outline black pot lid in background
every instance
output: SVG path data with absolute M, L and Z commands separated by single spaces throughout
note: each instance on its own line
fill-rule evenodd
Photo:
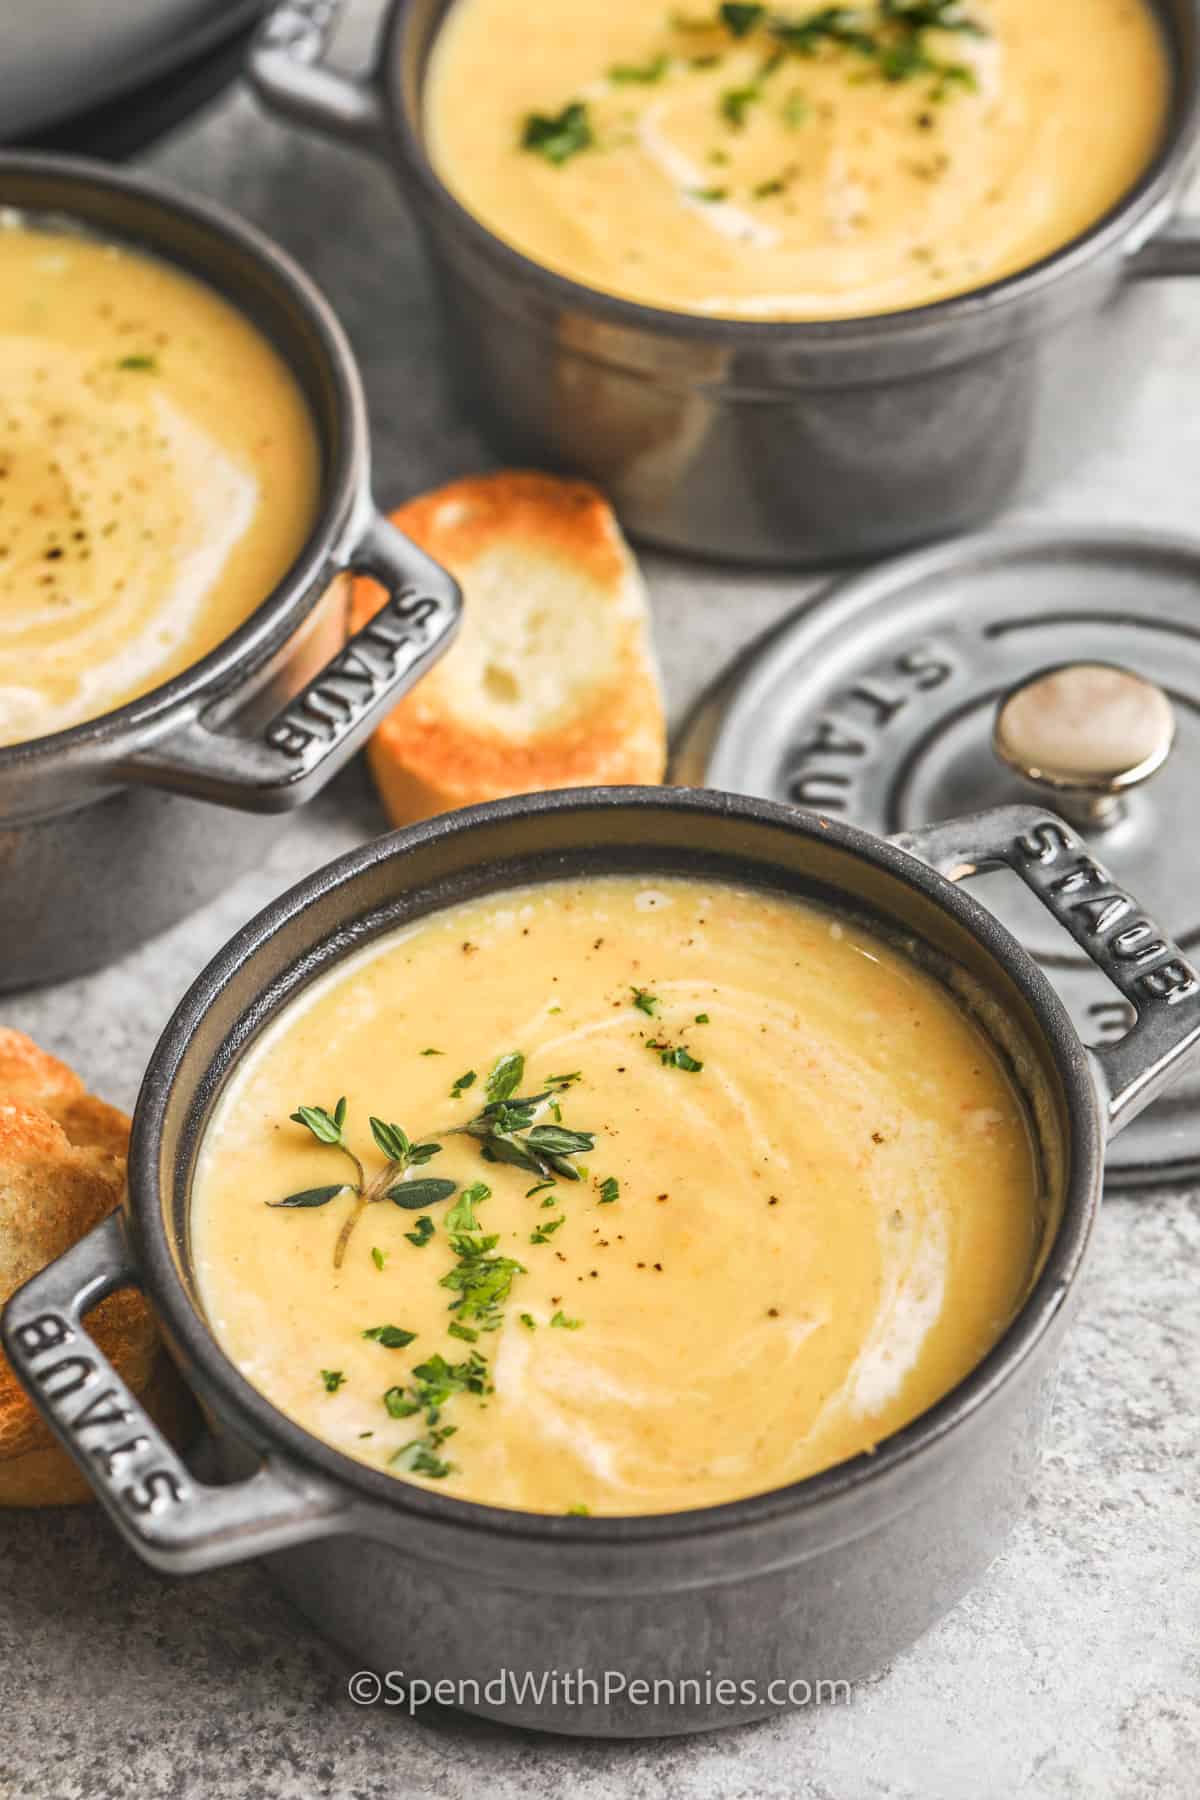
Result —
M 1166 691 L 1175 714 L 1175 744 L 1158 772 L 1122 799 L 1116 820 L 1081 827 L 1097 855 L 1191 955 L 1200 948 L 1200 543 L 1136 533 L 997 533 L 910 556 L 840 583 L 753 645 L 708 693 L 685 727 L 674 752 L 675 779 L 804 805 L 887 835 L 955 814 L 1033 798 L 1032 787 L 997 757 L 991 742 L 997 704 L 1017 683 L 1050 666 L 1093 661 L 1132 670 Z M 1086 1042 L 1120 1035 L 1132 1016 L 1124 1002 L 1013 876 L 998 872 L 974 879 L 970 887 L 1036 956 L 1062 995 Z M 1200 1174 L 1200 1073 L 1181 1081 L 1114 1140 L 1109 1159 L 1110 1181 L 1130 1186 Z
M 0 0 L 0 143 L 117 156 L 131 154 L 214 96 L 237 73 L 247 43 L 267 0 Z

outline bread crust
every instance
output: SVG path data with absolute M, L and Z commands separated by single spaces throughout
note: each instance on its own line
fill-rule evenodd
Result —
M 397 823 L 493 798 L 571 786 L 656 783 L 662 779 L 666 752 L 665 724 L 640 575 L 606 499 L 590 484 L 528 471 L 508 471 L 458 481 L 407 503 L 391 514 L 395 525 L 455 575 L 464 589 L 469 630 L 474 576 L 490 555 L 501 553 L 534 581 L 553 585 L 556 570 L 570 586 L 573 605 L 587 605 L 593 637 L 604 644 L 606 666 L 589 682 L 587 669 L 576 671 L 577 688 L 566 716 L 556 716 L 522 736 L 470 718 L 453 705 L 458 649 L 396 706 L 374 735 L 368 748 L 369 763 L 390 817 Z M 352 597 L 352 624 L 359 629 L 383 601 L 382 590 L 370 580 L 358 579 Z

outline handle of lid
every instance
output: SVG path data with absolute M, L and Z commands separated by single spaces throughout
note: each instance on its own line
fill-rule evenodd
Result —
M 1119 665 L 1099 662 L 1076 662 L 1045 667 L 1020 682 L 1000 700 L 994 720 L 993 747 L 1000 759 L 1046 795 L 1051 805 L 1080 828 L 1105 829 L 1124 816 L 1124 794 L 1152 777 L 1168 759 L 1175 737 L 1175 717 L 1169 697 L 1155 683 Z
M 285 0 L 271 10 L 254 40 L 245 69 L 253 89 L 266 108 L 289 121 L 377 155 L 385 153 L 386 119 L 381 87 L 377 79 L 378 47 L 367 71 L 357 76 L 330 69 L 323 61 L 337 24 L 343 0 Z
M 1184 1062 L 1200 1047 L 1200 976 L 1179 949 L 1092 855 L 1083 840 L 1061 819 L 1036 807 L 1003 807 L 936 824 L 891 838 L 891 842 L 955 882 L 990 868 L 1007 867 L 1017 874 L 1136 1011 L 1135 1023 L 1121 1040 L 1087 1051 L 1108 1109 L 1109 1135 L 1115 1135 L 1181 1073 Z

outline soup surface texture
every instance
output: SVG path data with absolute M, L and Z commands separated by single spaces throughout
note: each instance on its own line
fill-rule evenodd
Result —
M 1146 0 L 896 0 L 892 6 L 646 6 L 639 0 L 571 0 L 530 9 L 522 0 L 458 0 L 434 48 L 426 93 L 426 129 L 433 166 L 458 199 L 494 233 L 547 267 L 597 289 L 667 309 L 733 318 L 822 319 L 898 311 L 983 285 L 1038 261 L 1093 224 L 1139 177 L 1161 139 L 1170 88 L 1164 45 Z
M 445 911 L 345 961 L 266 1030 L 229 1081 L 202 1144 L 190 1220 L 201 1294 L 217 1338 L 252 1383 L 307 1429 L 352 1457 L 457 1496 L 539 1512 L 648 1513 L 699 1507 L 782 1485 L 863 1451 L 928 1407 L 986 1354 L 1020 1303 L 1036 1260 L 1040 1221 L 1033 1152 L 1022 1106 L 983 1034 L 933 978 L 862 930 L 790 898 L 685 879 L 617 877 L 532 887 Z M 342 1133 L 376 1191 L 413 1189 L 411 1207 L 330 1190 L 359 1178 L 346 1152 L 291 1118 L 301 1104 L 335 1110 L 346 1096 Z M 562 1155 L 547 1173 L 487 1159 L 488 1140 L 461 1131 L 492 1098 L 503 1154 Z M 369 1116 L 443 1150 L 402 1173 L 387 1164 Z M 517 1117 L 496 1110 L 506 1088 L 510 1099 L 549 1095 Z M 447 1199 L 416 1182 L 459 1184 Z
M 319 470 L 316 438 L 299 386 L 272 347 L 226 301 L 190 276 L 138 252 L 63 231 L 33 229 L 10 217 L 0 230 L 0 744 L 26 741 L 99 716 L 156 687 L 210 651 L 263 601 L 301 549 L 315 514 Z

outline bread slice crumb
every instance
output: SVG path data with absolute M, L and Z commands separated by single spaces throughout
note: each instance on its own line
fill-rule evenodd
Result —
M 370 765 L 389 817 L 396 825 L 489 799 L 573 786 L 658 783 L 665 769 L 666 729 L 644 585 L 611 508 L 595 486 L 533 472 L 510 471 L 460 480 L 403 505 L 392 514 L 394 524 L 457 578 L 464 592 L 464 623 L 452 649 L 378 727 L 368 749 Z M 383 601 L 381 588 L 360 578 L 352 602 L 353 628 L 360 628 Z

